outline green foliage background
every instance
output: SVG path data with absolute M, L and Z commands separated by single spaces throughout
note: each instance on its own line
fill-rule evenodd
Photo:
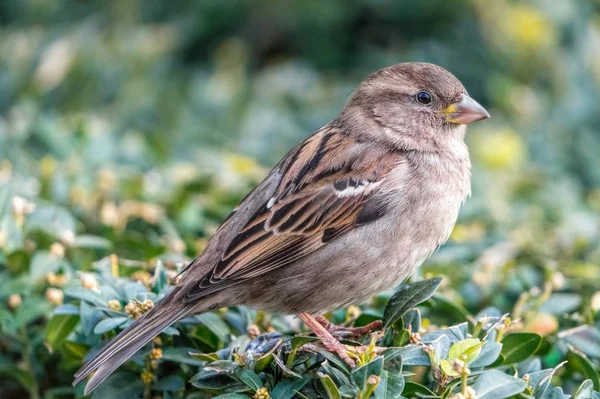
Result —
M 517 389 L 491 392 L 487 397 L 564 397 L 562 391 L 577 397 L 597 397 L 600 381 L 600 112 L 600 4 L 597 0 L 319 1 L 143 1 L 7 0 L 0 2 L 0 397 L 81 397 L 83 388 L 70 388 L 71 376 L 86 356 L 130 322 L 133 313 L 122 310 L 135 299 L 156 301 L 182 264 L 196 255 L 231 209 L 290 147 L 335 116 L 359 81 L 374 70 L 402 61 L 427 61 L 442 65 L 460 77 L 472 96 L 488 108 L 493 119 L 470 127 L 467 140 L 474 160 L 473 195 L 464 208 L 450 242 L 420 269 L 420 277 L 445 276 L 437 295 L 393 325 L 377 343 L 400 348 L 404 365 L 385 363 L 379 355 L 363 359 L 367 372 L 395 385 L 404 396 L 462 396 L 460 379 L 444 386 L 452 371 L 438 364 L 457 341 L 464 350 L 473 339 L 503 344 L 502 356 L 474 370 L 466 383 L 477 391 L 497 380 Z M 352 397 L 372 394 L 361 376 L 309 350 L 298 363 L 290 354 L 301 347 L 286 340 L 303 329 L 295 320 L 239 307 L 180 323 L 152 345 L 164 351 L 160 359 L 151 359 L 149 348 L 115 375 L 93 397 L 209 397 L 230 392 L 245 396 L 284 392 L 306 396 Z M 381 317 L 390 293 L 384 293 L 368 304 L 329 315 L 336 322 L 362 324 Z M 280 331 L 266 340 L 293 374 L 283 371 L 270 354 L 258 361 L 246 352 L 251 337 L 258 332 Z M 408 344 L 407 326 L 438 344 L 438 358 L 432 363 L 419 344 Z M 460 336 L 439 340 L 439 328 L 462 324 Z M 526 331 L 544 336 L 540 347 L 526 349 L 531 336 Z M 375 397 L 396 397 L 380 383 Z M 220 363 L 207 370 L 202 367 L 218 357 Z M 188 351 L 218 355 L 189 357 Z M 507 312 L 511 321 L 493 322 Z M 555 388 L 539 388 L 551 379 Z

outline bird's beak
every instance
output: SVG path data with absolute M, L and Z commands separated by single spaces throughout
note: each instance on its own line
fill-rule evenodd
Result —
M 490 117 L 490 115 L 485 108 L 469 96 L 463 93 L 461 100 L 448 106 L 442 111 L 445 116 L 445 121 L 449 123 L 464 124 L 470 124 Z

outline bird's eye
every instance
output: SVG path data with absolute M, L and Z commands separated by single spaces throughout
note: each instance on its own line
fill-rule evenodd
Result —
M 431 94 L 426 91 L 420 91 L 416 96 L 417 101 L 422 104 L 427 104 L 431 103 L 432 99 Z

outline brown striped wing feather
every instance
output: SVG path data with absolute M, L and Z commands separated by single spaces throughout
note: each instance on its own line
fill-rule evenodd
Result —
M 324 246 L 330 241 L 360 225 L 378 219 L 385 211 L 385 204 L 375 196 L 380 190 L 389 170 L 402 161 L 402 154 L 388 152 L 354 140 L 329 128 L 324 128 L 297 147 L 285 157 L 276 169 L 282 176 L 274 197 L 260 208 L 229 244 L 217 265 L 199 280 L 186 295 L 185 301 L 189 302 L 294 262 Z M 252 195 L 244 200 L 251 201 Z

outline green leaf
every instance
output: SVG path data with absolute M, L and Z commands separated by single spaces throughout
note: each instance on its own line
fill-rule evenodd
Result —
M 89 349 L 89 346 L 77 342 L 65 341 L 62 345 L 61 350 L 79 361 L 82 361 L 84 357 L 87 353 Z
M 419 345 L 412 345 L 402 348 L 398 348 L 401 352 L 402 360 L 403 365 L 410 366 L 431 366 L 430 357 L 423 351 L 423 347 Z
M 367 386 L 367 381 L 370 376 L 374 375 L 379 376 L 383 369 L 384 359 L 381 355 L 372 361 L 360 367 L 353 369 L 351 373 L 351 377 L 356 385 L 360 390 L 364 390 Z
M 82 329 L 85 335 L 89 335 L 93 332 L 95 327 L 105 316 L 103 312 L 97 308 L 91 305 L 85 301 L 81 301 L 79 307 L 79 312 L 81 323 Z
M 498 370 L 488 370 L 479 375 L 473 387 L 476 393 L 478 399 L 495 399 L 508 398 L 524 391 L 527 387 L 527 383 L 521 379 L 513 377 Z
M 195 358 L 189 355 L 194 352 L 194 348 L 184 347 L 168 347 L 163 349 L 163 360 L 184 364 L 195 366 L 201 366 L 205 364 L 205 361 Z
M 573 399 L 591 399 L 593 398 L 593 394 L 594 386 L 592 380 L 587 379 L 583 382 L 578 389 L 574 395 Z
M 442 279 L 438 277 L 432 279 L 419 281 L 417 282 L 401 286 L 389 301 L 385 308 L 383 318 L 384 324 L 384 328 L 387 328 L 400 318 L 409 310 L 431 297 L 441 283 Z
M 381 373 L 379 383 L 374 393 L 374 397 L 377 399 L 394 399 L 402 397 L 402 392 L 404 388 L 405 382 L 404 377 L 400 374 L 391 373 L 387 371 L 383 370 Z
M 111 331 L 115 329 L 123 324 L 128 321 L 128 317 L 114 317 L 108 318 L 100 321 L 94 328 L 93 332 L 98 335 L 102 334 L 106 332 Z
M 600 330 L 594 326 L 582 325 L 569 330 L 564 331 L 559 334 L 558 337 L 565 342 L 570 344 L 574 347 L 588 356 L 594 358 L 600 357 Z
M 572 293 L 552 293 L 548 299 L 537 311 L 541 313 L 546 313 L 556 315 L 561 315 L 565 313 L 570 313 L 576 310 L 580 305 L 582 300 L 581 295 Z
M 299 391 L 312 379 L 306 375 L 301 379 L 285 379 L 278 383 L 273 389 L 270 395 L 272 399 L 292 399 L 296 394 Z
M 116 373 L 107 378 L 103 383 L 98 386 L 92 395 L 92 399 L 103 399 L 126 398 L 137 398 L 142 396 L 144 385 L 137 374 L 129 372 L 116 372 Z
M 413 397 L 428 396 L 433 397 L 438 396 L 426 387 L 420 384 L 413 382 L 407 381 L 402 392 L 402 396 L 410 398 Z
M 341 399 L 341 395 L 338 388 L 332 378 L 328 375 L 319 372 L 317 375 L 324 389 L 328 399 Z
M 469 364 L 470 369 L 474 369 L 488 366 L 492 364 L 497 360 L 500 355 L 502 348 L 502 344 L 494 341 L 486 341 L 482 347 L 479 356 Z
M 31 392 L 34 386 L 36 386 L 35 381 L 32 375 L 20 369 L 14 365 L 0 365 L 0 376 L 5 375 L 16 381 L 24 388 L 28 391 Z
M 178 391 L 185 388 L 185 382 L 180 376 L 174 375 L 169 375 L 159 380 L 153 385 L 153 389 L 160 391 Z
M 504 361 L 503 364 L 510 364 L 517 363 L 526 359 L 533 355 L 537 351 L 540 346 L 542 341 L 542 337 L 534 333 L 521 332 L 517 333 L 513 333 L 506 335 L 502 341 L 502 349 L 501 353 L 504 357 Z
M 165 269 L 162 262 L 158 260 L 155 268 L 153 280 L 153 285 L 152 289 L 154 293 L 161 293 L 167 283 L 167 278 Z
M 217 336 L 219 340 L 225 342 L 229 342 L 231 333 L 231 331 L 227 324 L 217 315 L 209 312 L 196 316 L 199 321 L 203 324 L 213 333 Z
M 303 345 L 316 341 L 317 341 L 321 340 L 317 337 L 309 336 L 294 336 L 290 341 L 291 350 L 292 349 L 297 349 Z
M 193 377 L 190 381 L 195 387 L 202 389 L 235 392 L 243 392 L 248 391 L 248 387 L 235 379 L 230 375 L 221 371 L 205 368 Z
M 600 379 L 598 367 L 584 354 L 578 351 L 572 347 L 569 347 L 570 350 L 567 355 L 567 359 L 570 368 L 580 372 L 584 377 L 592 381 L 594 386 L 594 390 L 600 390 Z
M 480 354 L 483 343 L 479 339 L 475 338 L 469 338 L 457 342 L 452 345 L 449 351 L 448 357 L 448 361 L 452 361 L 456 359 L 459 359 L 468 364 L 476 358 Z
M 403 364 L 402 357 L 402 350 L 399 348 L 387 348 L 382 354 L 384 359 L 384 363 L 383 368 L 392 374 L 396 373 L 397 374 L 401 373 Z
M 190 352 L 189 355 L 195 359 L 201 360 L 209 363 L 214 361 L 221 360 L 219 356 L 216 352 L 205 354 L 207 353 L 202 353 Z
M 90 235 L 78 235 L 75 239 L 72 246 L 76 248 L 93 249 L 110 249 L 112 245 L 111 241 L 105 238 L 100 236 Z
M 50 320 L 46 328 L 45 337 L 45 341 L 50 347 L 54 349 L 60 346 L 75 327 L 79 320 L 79 315 L 54 315 Z
M 14 315 L 14 321 L 17 327 L 23 327 L 46 314 L 50 313 L 51 305 L 42 297 L 32 295 L 25 298 L 17 310 Z
M 67 234 L 75 235 L 76 228 L 75 230 L 76 221 L 69 211 L 64 207 L 53 205 L 39 205 L 27 220 L 25 228 L 27 232 L 37 230 L 42 231 L 47 233 L 58 239 L 62 238 Z
M 39 281 L 44 279 L 47 274 L 53 272 L 57 271 L 64 262 L 53 255 L 47 251 L 38 251 L 33 257 L 31 261 L 30 270 L 30 274 L 31 278 L 35 281 Z
M 237 368 L 236 371 L 236 375 L 239 379 L 241 381 L 254 391 L 255 391 L 263 387 L 263 383 L 259 376 L 250 370 L 245 368 Z
M 107 301 L 98 293 L 89 289 L 82 287 L 72 287 L 65 290 L 65 295 L 77 299 L 85 301 L 98 306 L 107 307 Z
M 529 378 L 527 382 L 530 390 L 532 394 L 535 394 L 535 397 L 538 398 L 542 397 L 549 386 L 551 379 L 557 370 L 567 363 L 566 361 L 551 369 L 540 370 L 535 372 L 528 373 Z
M 561 387 L 555 387 L 547 394 L 542 397 L 545 399 L 569 399 L 571 395 L 565 395 Z

